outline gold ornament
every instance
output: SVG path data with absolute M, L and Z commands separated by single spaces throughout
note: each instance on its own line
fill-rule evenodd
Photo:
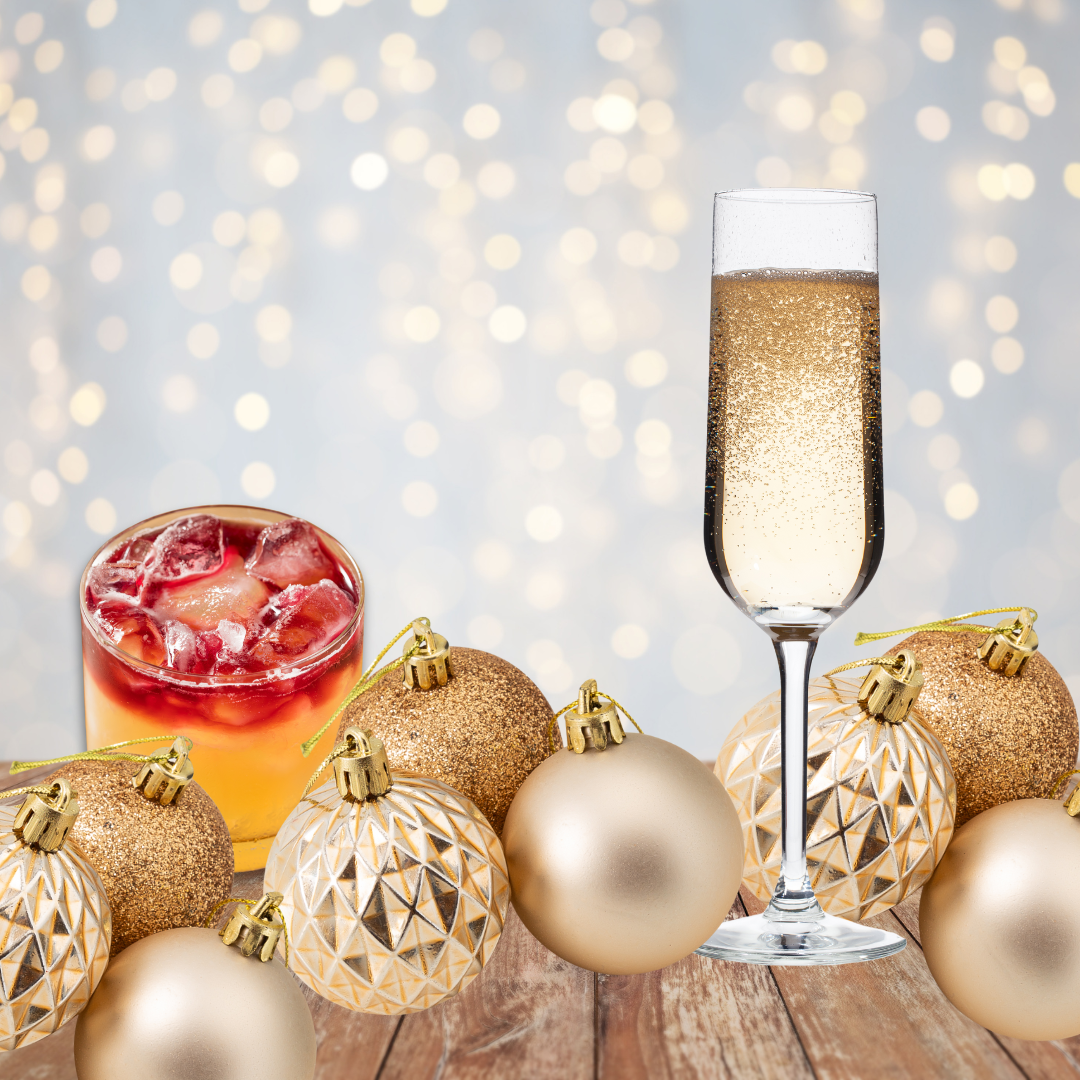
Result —
M 908 637 L 889 652 L 890 657 L 905 648 L 915 651 L 923 664 L 925 687 L 920 700 L 920 711 L 946 748 L 957 783 L 957 827 L 998 803 L 1043 796 L 1056 776 L 1076 763 L 1080 737 L 1076 709 L 1065 682 L 1040 652 L 1032 625 L 1037 615 L 1030 609 L 1020 609 L 1018 618 L 1003 620 L 995 629 L 956 625 L 956 620 L 943 620 Z M 857 644 L 888 635 L 860 635 Z
M 817 899 L 828 914 L 857 921 L 886 910 L 920 887 L 930 876 L 952 837 L 956 789 L 947 753 L 913 706 L 924 680 L 914 653 L 905 650 L 897 670 L 878 663 L 863 681 L 825 677 L 811 682 L 808 695 L 807 789 L 807 867 Z M 746 844 L 745 883 L 758 898 L 769 901 L 779 880 L 781 861 L 781 804 L 780 693 L 776 692 L 763 699 L 734 726 L 722 748 L 714 769 L 738 808 Z
M 79 1080 L 173 1080 L 200 1077 L 217 1080 L 312 1080 L 316 1063 L 316 1038 L 310 1012 L 296 981 L 273 954 L 283 927 L 276 910 L 280 896 L 266 895 L 249 912 L 238 907 L 224 931 L 191 927 L 171 929 L 141 939 L 112 961 L 92 1001 L 78 1021 L 73 1052 Z
M 226 823 L 211 797 L 192 779 L 193 773 L 187 754 L 191 743 L 178 738 L 167 752 L 142 761 L 116 760 L 116 755 L 92 750 L 93 758 L 80 757 L 62 766 L 50 779 L 66 779 L 80 791 L 81 812 L 70 833 L 102 879 L 113 911 L 112 952 L 114 956 L 141 938 L 170 928 L 202 925 L 215 904 L 228 897 L 233 878 L 233 849 Z
M 37 787 L 0 794 L 0 799 L 26 793 L 24 803 L 0 805 L 0 1050 L 11 1050 L 42 1039 L 85 1009 L 108 964 L 111 927 L 109 904 L 100 878 L 75 844 L 66 840 L 80 810 L 76 794 L 65 779 Z
M 377 681 L 362 680 L 358 694 L 342 709 L 338 740 L 350 726 L 370 729 L 383 741 L 391 768 L 411 771 L 440 780 L 474 801 L 500 836 L 508 807 L 525 778 L 550 753 L 545 734 L 554 713 L 543 694 L 528 677 L 508 662 L 486 652 L 449 645 L 446 638 L 433 632 L 426 620 L 416 620 L 403 634 L 411 630 L 402 659 Z M 404 667 L 403 675 L 394 674 L 396 667 Z
M 1080 889 L 1080 821 L 1072 816 L 1080 807 L 1048 799 L 1026 799 L 994 806 L 958 829 L 937 870 L 923 890 L 920 906 L 921 939 L 927 965 L 944 994 L 967 1017 L 999 1034 L 1027 1040 L 1055 1040 L 1080 1035 L 1080 909 L 1075 901 Z
M 499 940 L 507 914 L 510 891 L 502 849 L 497 836 L 472 802 L 440 781 L 389 770 L 383 744 L 369 732 L 351 727 L 319 771 L 332 760 L 335 777 L 306 796 L 287 818 L 271 848 L 264 879 L 266 889 L 284 894 L 281 908 L 289 933 L 293 970 L 302 981 L 328 1000 L 356 1011 L 389 1014 L 416 1013 L 465 988 L 480 972 Z
M 644 734 L 624 733 L 613 698 L 601 704 L 594 679 L 582 684 L 577 703 L 564 709 L 571 748 L 560 750 L 534 770 L 518 791 L 505 821 L 504 838 L 516 912 L 535 937 L 561 957 L 586 969 L 611 974 L 641 973 L 670 965 L 700 946 L 726 917 L 739 887 L 743 861 L 743 843 L 737 815 L 721 784 L 703 763 L 674 744 Z

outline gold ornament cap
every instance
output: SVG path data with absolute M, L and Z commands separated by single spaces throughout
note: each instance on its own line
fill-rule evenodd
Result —
M 418 619 L 412 623 L 412 636 L 406 640 L 403 649 L 405 656 L 403 673 L 404 683 L 410 689 L 428 690 L 435 686 L 445 686 L 453 674 L 453 668 L 450 647 L 447 639 L 433 631 L 427 619 Z
M 1038 637 L 1033 628 L 1033 614 L 1028 608 L 1021 608 L 1016 618 L 1002 620 L 997 626 L 995 632 L 985 639 L 978 649 L 978 657 L 985 661 L 991 670 L 1011 677 L 1020 674 L 1028 660 L 1038 649 Z
M 79 813 L 78 795 L 66 779 L 60 778 L 53 781 L 51 793 L 43 795 L 34 793 L 29 794 L 20 806 L 12 826 L 14 834 L 25 844 L 37 850 L 48 853 L 58 851 L 63 845 Z
M 132 778 L 132 786 L 149 800 L 165 805 L 178 803 L 185 789 L 194 777 L 194 770 L 188 756 L 193 745 L 186 737 L 179 737 L 173 742 L 166 761 L 147 761 Z
M 616 706 L 611 700 L 600 702 L 597 695 L 597 683 L 595 679 L 590 679 L 581 684 L 577 707 L 566 713 L 566 729 L 570 749 L 579 755 L 589 748 L 604 751 L 611 742 L 622 743 L 625 735 Z
M 335 780 L 340 796 L 349 801 L 359 802 L 380 797 L 392 787 L 392 779 L 383 742 L 370 731 L 350 726 L 343 734 L 344 750 L 333 762 Z
M 260 961 L 267 962 L 272 958 L 278 942 L 285 930 L 285 925 L 279 910 L 284 895 L 277 892 L 268 892 L 250 909 L 244 904 L 238 904 L 224 929 L 219 932 L 225 945 L 238 947 L 242 954 L 249 957 L 257 954 Z
M 903 649 L 896 656 L 902 663 L 898 670 L 892 670 L 881 664 L 875 665 L 866 676 L 858 692 L 857 700 L 874 719 L 894 724 L 903 723 L 907 717 L 925 683 L 920 661 L 911 649 Z

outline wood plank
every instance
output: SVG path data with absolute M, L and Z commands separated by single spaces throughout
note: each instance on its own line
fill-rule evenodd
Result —
M 991 1033 L 1006 1052 L 1030 1080 L 1076 1080 L 1080 1075 L 1080 1037 L 1056 1042 L 1030 1041 L 1018 1039 L 996 1033 Z M 912 937 L 921 945 L 919 918 L 920 889 L 891 910 Z
M 903 952 L 884 960 L 833 967 L 772 967 L 772 971 L 818 1080 L 857 1080 L 898 1077 L 986 1080 L 1016 1080 L 1024 1075 L 993 1037 L 960 1013 L 945 998 L 930 975 L 920 950 L 898 919 L 887 912 L 866 923 L 906 935 L 910 944 Z M 743 889 L 742 896 L 748 913 L 759 913 L 765 905 Z
M 378 1080 L 505 1080 L 509 1077 L 527 1077 L 531 1080 L 592 1080 L 594 1073 L 595 982 L 593 975 L 561 960 L 534 939 L 511 908 L 504 934 L 486 970 L 465 991 L 425 1012 L 404 1017 Z
M 782 1080 L 813 1080 L 812 1072 L 786 1008 L 768 969 L 758 966 L 724 962 L 693 955 L 665 969 L 640 976 L 600 976 L 598 980 L 598 1027 L 597 1078 L 603 1080 L 736 1080 L 755 1078 Z M 744 917 L 746 911 L 737 897 L 728 919 Z

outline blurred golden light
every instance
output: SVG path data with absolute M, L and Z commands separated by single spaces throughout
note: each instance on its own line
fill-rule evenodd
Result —
M 192 252 L 184 252 L 174 258 L 170 265 L 169 275 L 171 283 L 178 289 L 188 291 L 196 287 L 202 279 L 203 273 L 203 264 L 199 256 Z
M 447 0 L 411 0 L 410 6 L 414 13 L 422 17 L 433 17 L 441 13 L 447 7 Z
M 92 276 L 102 283 L 108 283 L 116 279 L 120 274 L 123 263 L 121 254 L 117 248 L 110 246 L 106 246 L 96 250 L 93 254 L 90 261 L 90 268 Z
M 665 173 L 662 161 L 653 154 L 646 153 L 637 155 L 630 160 L 627 167 L 627 177 L 631 184 L 642 190 L 651 190 L 657 187 L 663 181 Z
M 177 83 L 177 75 L 172 69 L 165 67 L 159 67 L 152 70 L 148 75 L 145 81 L 145 88 L 147 96 L 151 101 L 158 102 L 165 100 L 174 93 Z
M 403 434 L 403 440 L 406 450 L 415 457 L 427 457 L 434 453 L 439 445 L 440 439 L 438 431 L 429 421 L 414 421 L 407 426 Z
M 942 418 L 944 410 L 944 404 L 939 395 L 929 389 L 916 392 L 910 399 L 908 406 L 908 413 L 913 423 L 917 426 L 927 428 L 935 426 Z
M 920 46 L 925 56 L 933 61 L 941 63 L 949 61 L 953 56 L 955 48 L 955 28 L 949 20 L 939 17 L 933 17 L 925 20 L 920 37 Z
M 637 121 L 640 128 L 648 135 L 662 135 L 670 131 L 674 123 L 674 114 L 670 106 L 665 102 L 658 99 L 652 99 L 642 104 L 638 110 Z
M 1012 374 L 1019 370 L 1023 364 L 1025 355 L 1022 344 L 1014 338 L 1009 336 L 1003 336 L 996 340 L 991 349 L 991 360 L 995 368 L 1003 374 Z
M 985 127 L 992 132 L 1016 141 L 1025 138 L 1029 129 L 1029 118 L 1024 110 L 996 100 L 991 100 L 984 104 L 982 111 L 982 117 Z
M 527 328 L 527 320 L 523 310 L 513 305 L 502 305 L 494 310 L 490 316 L 488 322 L 489 333 L 497 341 L 508 344 L 517 341 L 524 335 Z
M 415 40 L 407 34 L 400 32 L 388 35 L 381 43 L 379 54 L 383 63 L 391 67 L 400 67 L 407 63 L 416 56 L 417 48 Z
M 185 207 L 185 200 L 180 192 L 173 190 L 166 190 L 158 194 L 154 199 L 151 205 L 151 212 L 154 219 L 158 224 L 165 226 L 171 226 L 177 223 L 182 217 Z
M 419 128 L 411 126 L 407 126 L 399 129 L 391 134 L 388 143 L 388 151 L 390 156 L 403 163 L 409 164 L 417 162 L 427 155 L 430 145 L 429 136 Z
M 1009 36 L 997 38 L 994 44 L 993 49 L 995 61 L 1007 70 L 1018 71 L 1023 67 L 1027 56 L 1026 48 L 1017 38 Z
M 101 496 L 92 500 L 87 506 L 85 512 L 85 520 L 89 528 L 95 533 L 105 536 L 113 533 L 116 527 L 117 517 L 115 509 L 108 500 Z M 94 0 L 95 3 L 101 0 Z
M 985 309 L 985 316 L 987 324 L 995 333 L 1006 334 L 1016 326 L 1019 318 L 1019 307 L 1013 299 L 1004 295 L 994 295 L 987 303 Z
M 401 88 L 410 93 L 422 93 L 429 89 L 436 80 L 437 73 L 433 64 L 425 59 L 413 59 L 401 67 L 399 79 Z
M 263 208 L 253 212 L 247 220 L 247 237 L 254 244 L 270 247 L 277 243 L 284 233 L 284 222 L 280 214 L 272 208 Z
M 950 369 L 949 380 L 952 391 L 962 398 L 970 398 L 976 396 L 984 386 L 985 380 L 985 375 L 980 365 L 969 359 L 962 359 L 953 364 Z
M 421 344 L 430 342 L 438 335 L 441 325 L 441 321 L 438 314 L 431 306 L 421 305 L 409 309 L 405 314 L 402 326 L 406 337 L 412 342 Z
M 264 500 L 272 494 L 276 485 L 276 477 L 273 469 L 269 464 L 259 461 L 250 462 L 242 471 L 240 478 L 241 486 L 247 496 L 253 499 Z
M 476 203 L 476 191 L 468 181 L 460 180 L 455 184 L 439 194 L 439 210 L 450 218 L 460 218 L 471 212 Z
M 107 401 L 105 392 L 99 384 L 92 382 L 88 382 L 77 389 L 69 401 L 69 412 L 73 420 L 81 426 L 88 427 L 93 425 L 100 417 L 105 409 Z
M 376 189 L 384 183 L 389 173 L 387 162 L 380 154 L 369 152 L 360 155 L 354 159 L 350 171 L 350 176 L 354 184 L 362 190 L 368 191 Z
M 119 352 L 126 343 L 128 336 L 128 330 L 125 321 L 119 316 L 108 316 L 100 321 L 97 328 L 96 337 L 99 345 L 107 352 Z
M 573 162 L 567 167 L 564 173 L 564 182 L 568 190 L 579 196 L 588 196 L 595 192 L 602 182 L 602 173 L 591 161 L 583 160 Z
M 960 521 L 969 519 L 977 512 L 979 504 L 979 497 L 975 488 L 969 482 L 960 482 L 952 485 L 945 493 L 944 504 L 946 512 L 950 518 Z
M 916 113 L 915 123 L 919 134 L 929 141 L 936 142 L 942 141 L 949 135 L 951 128 L 951 120 L 946 111 L 938 106 L 925 106 Z
M 357 123 L 365 122 L 376 113 L 378 106 L 378 99 L 374 92 L 366 88 L 356 88 L 351 90 L 343 97 L 342 110 L 345 117 L 352 122 Z
M 255 322 L 256 332 L 261 340 L 271 343 L 276 343 L 285 340 L 290 335 L 292 327 L 292 317 L 287 308 L 279 304 L 272 304 L 264 307 L 258 312 Z
M 854 129 L 851 125 L 837 116 L 832 110 L 821 113 L 818 119 L 818 128 L 823 137 L 829 142 L 835 144 L 842 144 L 848 142 L 853 137 Z
M 60 475 L 67 483 L 78 484 L 85 480 L 89 470 L 89 463 L 85 452 L 78 447 L 72 446 L 63 450 L 58 457 L 57 468 Z
M 1020 163 L 1010 163 L 1003 169 L 1003 180 L 1006 191 L 1010 197 L 1020 200 L 1025 200 L 1033 193 L 1035 186 L 1035 177 L 1033 171 L 1028 167 Z
M 249 392 L 242 395 L 237 401 L 234 407 L 234 417 L 241 428 L 252 432 L 262 429 L 268 423 L 270 416 L 270 405 L 264 396 L 256 392 Z
M 493 268 L 499 270 L 507 270 L 515 266 L 520 261 L 521 253 L 521 246 L 518 240 L 510 234 L 503 233 L 492 236 L 486 243 L 484 247 L 484 253 L 485 261 Z
M 37 252 L 45 252 L 54 246 L 59 238 L 59 225 L 55 217 L 51 215 L 40 215 L 32 220 L 27 231 L 27 241 Z
M 264 165 L 263 172 L 264 177 L 271 186 L 278 188 L 286 187 L 293 183 L 299 174 L 300 166 L 299 159 L 291 151 L 279 150 L 269 155 Z
M 649 213 L 652 223 L 659 231 L 672 234 L 681 232 L 689 222 L 689 210 L 686 204 L 680 196 L 672 192 L 665 192 L 654 197 L 649 206 Z
M 632 56 L 635 46 L 634 38 L 627 30 L 617 27 L 613 27 L 602 32 L 599 36 L 597 42 L 597 50 L 603 58 L 613 62 L 624 62 Z
M 43 336 L 36 339 L 32 344 L 29 351 L 29 356 L 32 368 L 41 374 L 48 374 L 56 369 L 60 360 L 59 347 L 55 338 L 50 336 Z
M 1075 162 L 1066 165 L 1063 175 L 1063 182 L 1068 193 L 1077 198 L 1080 198 L 1080 163 Z
M 272 55 L 284 55 L 290 52 L 298 45 L 302 35 L 302 29 L 300 23 L 291 18 L 274 15 L 265 15 L 254 21 L 251 27 L 251 35 L 264 51 Z
M 864 120 L 867 112 L 867 107 L 864 99 L 858 92 L 851 90 L 842 90 L 833 94 L 830 99 L 830 108 L 833 114 L 842 122 L 855 127 Z
M 1024 97 L 1026 105 L 1031 112 L 1041 117 L 1046 117 L 1052 113 L 1056 104 L 1056 98 L 1045 72 L 1036 67 L 1026 66 L 1017 74 L 1017 83 Z
M 446 153 L 433 154 L 424 164 L 424 179 L 432 187 L 438 190 L 444 190 L 454 185 L 460 177 L 460 163 L 453 155 Z
M 50 137 L 45 129 L 37 127 L 31 129 L 24 134 L 19 145 L 20 153 L 27 162 L 33 163 L 42 159 L 48 151 L 50 143 Z
M 212 234 L 215 241 L 225 247 L 234 247 L 242 241 L 246 232 L 247 224 L 243 215 L 234 210 L 222 212 L 215 217 L 212 226 Z
M 86 19 L 89 26 L 93 29 L 99 29 L 109 25 L 116 16 L 118 8 L 116 0 L 91 0 L 86 9 Z
M 562 534 L 564 524 L 562 515 L 556 507 L 544 503 L 533 507 L 527 512 L 524 523 L 526 532 L 532 539 L 542 543 L 552 542 Z
M 46 266 L 36 265 L 27 269 L 22 275 L 20 284 L 24 296 L 34 302 L 39 302 L 45 298 L 52 285 L 52 277 Z
M 188 25 L 188 38 L 191 44 L 200 48 L 206 47 L 214 43 L 220 35 L 224 27 L 224 21 L 222 15 L 217 10 L 204 10 L 194 15 Z
M 566 116 L 570 127 L 579 132 L 586 133 L 596 130 L 597 123 L 594 111 L 596 101 L 590 97 L 580 97 L 573 100 L 567 109 Z
M 775 109 L 777 118 L 782 126 L 792 131 L 802 131 L 810 126 L 814 118 L 814 107 L 810 100 L 804 95 L 800 93 L 789 93 L 780 98 Z
M 512 166 L 502 161 L 492 161 L 484 164 L 477 174 L 477 186 L 480 192 L 486 197 L 494 199 L 501 199 L 507 197 L 514 189 L 516 185 L 516 173 Z
M 184 374 L 177 374 L 168 378 L 162 386 L 162 402 L 169 411 L 181 414 L 190 411 L 198 401 L 198 391 L 194 380 Z
M 797 42 L 790 50 L 790 60 L 795 72 L 808 75 L 817 75 L 826 68 L 828 60 L 827 52 L 821 44 L 812 40 Z
M 344 93 L 356 79 L 356 66 L 353 60 L 343 55 L 336 55 L 328 58 L 321 63 L 317 71 L 317 77 L 327 93 L 336 95 Z
M 640 388 L 650 388 L 663 382 L 668 372 L 668 364 L 663 354 L 654 349 L 645 349 L 634 353 L 627 359 L 624 371 L 627 379 L 631 385 Z
M 1012 240 L 1003 236 L 992 236 L 986 242 L 984 251 L 985 259 L 990 268 L 1000 273 L 1005 273 L 1012 269 L 1017 259 L 1017 248 Z
M 263 53 L 263 46 L 253 38 L 243 38 L 235 42 L 230 48 L 227 55 L 228 64 L 232 70 L 238 73 L 246 73 L 252 71 L 261 61 Z
M 308 7 L 311 13 L 319 17 L 328 17 L 337 13 L 341 8 L 343 4 L 343 0 L 308 0 Z
M 108 207 L 103 203 L 92 203 L 84 209 L 80 217 L 80 227 L 84 235 L 92 239 L 98 238 L 108 230 L 111 222 L 111 213 Z
M 630 130 L 637 120 L 637 109 L 634 103 L 620 94 L 606 93 L 594 103 L 594 118 L 600 128 L 611 133 L 620 134 Z
M 24 132 L 32 127 L 38 117 L 38 107 L 36 102 L 33 98 L 25 97 L 17 100 L 11 105 L 6 121 L 14 132 Z
M 214 325 L 207 322 L 201 322 L 192 326 L 186 336 L 186 343 L 189 353 L 197 359 L 204 360 L 212 358 L 217 352 L 220 345 L 220 334 Z
M 478 140 L 483 140 L 492 137 L 499 129 L 501 122 L 500 114 L 494 106 L 484 103 L 471 106 L 466 112 L 463 119 L 463 126 L 466 133 L 471 137 Z
M 34 57 L 35 66 L 40 73 L 47 74 L 53 72 L 59 67 L 63 60 L 64 54 L 64 46 L 59 40 L 50 40 L 41 44 L 35 52 Z

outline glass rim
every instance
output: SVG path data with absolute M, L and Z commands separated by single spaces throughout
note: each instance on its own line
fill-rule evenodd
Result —
M 714 201 L 721 201 L 771 204 L 799 204 L 808 205 L 853 204 L 868 202 L 876 202 L 876 194 L 868 192 L 843 189 L 794 188 L 741 188 L 722 191 L 714 194 Z
M 79 602 L 81 621 L 99 645 L 115 659 L 142 673 L 157 679 L 182 685 L 236 687 L 275 683 L 298 677 L 343 649 L 353 635 L 364 613 L 365 585 L 362 573 L 348 550 L 332 535 L 313 523 L 303 520 L 339 549 L 343 559 L 335 556 L 352 578 L 357 591 L 357 603 L 350 621 L 333 639 L 316 652 L 302 658 L 294 664 L 262 671 L 227 674 L 194 673 L 182 672 L 142 660 L 123 651 L 105 636 L 90 615 L 86 600 L 86 583 L 89 572 L 121 538 L 132 538 L 163 518 L 175 520 L 184 516 L 201 512 L 234 510 L 276 515 L 278 520 L 286 520 L 297 516 L 269 508 L 240 504 L 219 503 L 188 507 L 152 515 L 120 531 L 102 544 L 88 561 L 80 578 Z

